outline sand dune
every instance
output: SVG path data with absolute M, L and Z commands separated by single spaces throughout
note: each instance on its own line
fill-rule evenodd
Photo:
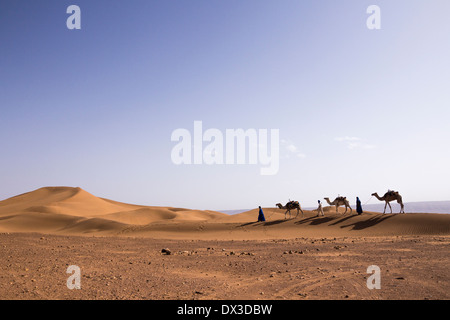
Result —
M 325 217 L 317 217 L 315 211 L 306 211 L 303 217 L 293 212 L 292 219 L 285 219 L 284 211 L 277 208 L 263 208 L 267 222 L 256 222 L 258 209 L 232 215 L 211 211 L 180 208 L 143 206 L 123 203 L 97 197 L 80 188 L 62 187 L 47 187 L 13 197 L 0 202 L 0 232 L 34 232 L 69 235 L 118 235 L 173 239 L 257 239 L 335 236 L 368 236 L 433 234 L 446 235 L 450 234 L 450 215 L 417 213 L 385 215 L 379 213 L 369 212 L 359 216 L 354 214 L 343 215 L 344 208 L 340 208 L 337 214 L 334 207 L 324 207 Z
M 85 217 L 106 214 L 116 212 L 125 208 L 135 208 L 131 205 L 109 202 L 94 196 L 80 188 L 58 187 L 46 187 L 11 198 L 0 202 L 0 214 L 15 212 L 43 212 Z
M 77 234 L 96 233 L 116 234 L 132 226 L 140 226 L 156 222 L 183 221 L 212 221 L 217 218 L 227 216 L 226 214 L 210 211 L 191 210 L 182 208 L 162 207 L 149 207 L 123 203 L 97 197 L 80 188 L 62 187 L 47 187 L 13 197 L 0 202 L 0 230 L 14 232 L 34 232 L 61 233 Z

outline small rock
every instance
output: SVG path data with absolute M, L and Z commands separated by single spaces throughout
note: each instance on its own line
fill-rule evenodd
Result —
M 162 253 L 166 255 L 171 255 L 171 253 L 170 249 L 166 248 L 165 248 L 161 250 L 161 254 Z

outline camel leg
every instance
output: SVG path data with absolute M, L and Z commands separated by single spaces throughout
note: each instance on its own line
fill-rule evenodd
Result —
M 389 202 L 386 203 L 389 205 L 391 212 L 392 215 L 392 208 Z
M 387 204 L 389 203 L 387 202 L 385 202 L 385 205 L 383 214 L 385 214 Z

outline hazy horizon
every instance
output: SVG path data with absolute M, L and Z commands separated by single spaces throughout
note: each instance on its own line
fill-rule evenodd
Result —
M 450 188 L 450 160 L 448 120 L 450 116 L 450 24 L 446 23 L 450 4 L 447 0 L 418 1 L 331 1 L 207 0 L 169 2 L 165 1 L 21 1 L 5 0 L 0 2 L 0 98 L 1 116 L 0 200 L 47 186 L 78 186 L 99 197 L 141 205 L 230 210 L 286 203 L 290 199 L 301 201 L 303 207 L 314 207 L 318 199 L 340 195 L 366 202 L 374 191 L 383 194 L 389 189 L 400 191 L 404 202 L 447 201 Z M 202 150 L 203 164 L 176 164 L 173 159 L 173 133 L 179 128 L 191 133 L 195 144 L 195 122 L 202 121 L 203 130 L 225 138 L 227 130 L 244 129 L 255 133 L 279 131 L 278 167 L 274 175 L 261 175 L 262 152 L 266 147 L 261 139 L 253 143 L 258 157 L 255 165 L 246 154 L 244 164 L 205 164 L 218 150 Z M 369 30 L 367 8 L 374 4 L 380 7 L 381 29 Z M 68 29 L 69 5 L 77 5 L 81 10 L 81 29 Z M 193 144 L 192 152 L 194 159 L 200 149 Z
M 404 203 L 405 207 L 406 213 L 429 213 L 450 214 L 450 200 L 445 201 L 438 201 L 416 202 L 410 202 Z M 374 212 L 378 212 L 382 213 L 384 209 L 384 201 L 379 203 L 370 203 L 363 205 L 363 211 Z M 214 210 L 216 211 L 229 214 L 236 214 L 244 212 L 255 209 L 255 208 L 251 209 L 246 209 L 224 210 Z M 400 206 L 396 203 L 392 202 L 391 204 L 394 214 L 398 213 Z M 318 207 L 302 207 L 303 210 L 316 210 Z M 390 214 L 389 206 L 386 209 L 386 213 Z M 351 203 L 352 208 L 354 211 L 356 206 Z M 324 207 L 329 205 L 323 204 Z

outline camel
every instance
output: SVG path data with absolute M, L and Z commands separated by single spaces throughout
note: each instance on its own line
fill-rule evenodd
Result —
M 281 205 L 281 203 L 277 203 L 276 206 L 280 209 L 286 209 L 285 215 L 285 219 L 287 218 L 286 213 L 287 215 L 288 211 L 291 219 L 291 214 L 290 210 L 295 209 L 297 209 L 297 212 L 296 219 L 300 210 L 302 213 L 302 217 L 304 216 L 304 212 L 302 210 L 300 205 L 298 201 L 290 201 L 284 206 Z
M 404 209 L 404 205 L 402 201 L 402 196 L 396 191 L 392 191 L 388 190 L 383 197 L 378 197 L 380 196 L 376 193 L 373 193 L 372 196 L 375 196 L 378 200 L 383 201 L 385 201 L 385 205 L 383 214 L 384 214 L 386 210 L 386 206 L 389 205 L 392 214 L 392 208 L 389 202 L 396 200 L 398 204 L 399 203 L 401 207 L 399 214 L 400 213 L 405 213 Z
M 352 213 L 352 208 L 351 208 L 348 200 L 344 197 L 339 196 L 332 202 L 330 202 L 329 198 L 326 197 L 324 198 L 330 206 L 336 206 L 336 212 L 338 212 L 338 207 L 342 205 L 346 206 L 345 207 L 345 212 L 343 213 L 344 215 L 347 211 L 347 208 L 350 208 L 350 213 Z

